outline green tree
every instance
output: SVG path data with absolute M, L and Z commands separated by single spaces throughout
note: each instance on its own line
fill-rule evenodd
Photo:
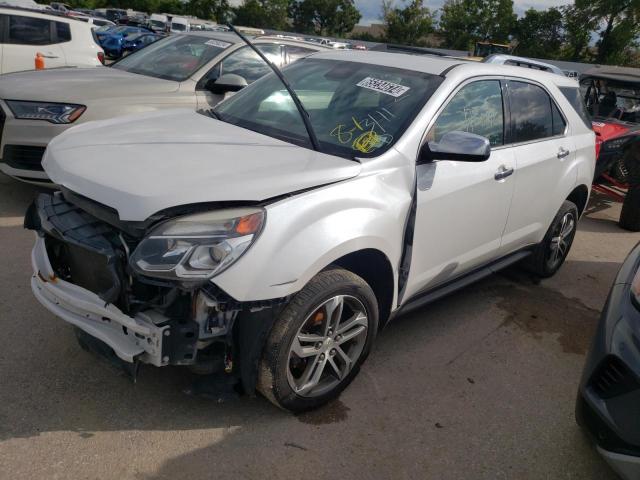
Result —
M 391 0 L 383 2 L 383 16 L 385 27 L 387 41 L 395 43 L 410 45 L 424 45 L 423 37 L 434 31 L 434 16 L 430 10 L 424 4 L 423 0 L 413 0 L 404 8 L 395 7 Z
M 513 0 L 446 0 L 441 10 L 441 15 L 439 25 L 444 34 L 446 42 L 450 48 L 465 50 L 471 49 L 476 41 L 483 40 L 507 43 L 516 23 L 517 17 L 513 10 Z
M 514 36 L 517 40 L 517 46 L 514 51 L 517 55 L 538 58 L 558 58 L 561 54 L 561 48 L 564 42 L 565 37 L 564 33 L 563 14 L 558 8 L 552 8 L 542 11 L 531 8 L 525 12 L 524 16 L 518 20 L 514 32 Z
M 304 0 L 293 3 L 290 10 L 293 21 L 294 30 L 303 33 L 322 35 L 330 35 L 343 36 L 350 32 L 360 19 L 361 15 L 355 6 L 353 0 Z
M 595 30 L 598 23 L 591 9 L 572 5 L 561 7 L 563 18 L 563 26 L 565 34 L 565 43 L 562 49 L 562 58 L 574 61 L 583 61 L 588 59 L 588 49 L 592 34 Z
M 223 23 L 228 21 L 231 10 L 228 0 L 189 0 L 185 7 L 186 13 L 205 20 L 214 20 L 219 23 Z
M 599 63 L 625 63 L 630 57 L 632 49 L 635 45 L 635 40 L 640 33 L 640 0 L 576 0 L 576 7 L 592 11 L 597 22 L 603 26 L 599 33 L 599 39 L 596 44 L 598 51 L 595 61 Z
M 278 30 L 285 30 L 289 25 L 289 0 L 246 0 L 244 4 L 234 10 L 235 16 L 235 24 L 246 26 L 260 28 L 268 28 Z

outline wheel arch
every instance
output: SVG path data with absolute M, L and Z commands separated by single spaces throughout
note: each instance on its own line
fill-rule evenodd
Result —
M 576 187 L 573 190 L 568 196 L 566 200 L 573 202 L 577 206 L 579 215 L 580 218 L 586 207 L 589 196 L 589 189 L 585 184 L 581 184 Z
M 378 302 L 379 310 L 379 328 L 383 328 L 390 318 L 393 302 L 396 282 L 394 276 L 394 271 L 388 257 L 382 251 L 372 248 L 366 248 L 345 255 L 335 260 L 325 268 L 333 266 L 338 266 L 359 276 L 370 286 L 374 293 Z

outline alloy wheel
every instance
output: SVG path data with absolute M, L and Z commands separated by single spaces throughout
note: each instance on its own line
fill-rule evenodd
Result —
M 572 212 L 567 212 L 562 218 L 551 239 L 547 259 L 547 264 L 550 270 L 554 270 L 564 259 L 568 252 L 576 226 L 576 221 Z
M 289 351 L 287 365 L 287 377 L 289 385 L 297 395 L 308 397 L 315 397 L 325 394 L 334 388 L 347 376 L 362 354 L 366 341 L 369 322 L 364 304 L 355 297 L 346 295 L 337 295 L 323 302 L 305 320 L 295 336 Z

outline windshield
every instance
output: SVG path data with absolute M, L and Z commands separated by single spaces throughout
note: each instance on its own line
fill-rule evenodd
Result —
M 307 111 L 322 151 L 348 158 L 377 156 L 387 150 L 400 138 L 419 110 L 427 101 L 442 81 L 442 77 L 424 73 L 376 65 L 352 62 L 308 58 L 299 60 L 285 70 L 285 75 Z M 215 110 L 215 114 L 223 121 L 311 149 L 311 145 L 303 123 L 292 99 L 275 74 L 269 74 L 220 104 Z
M 183 35 L 177 35 L 160 40 L 141 50 L 124 58 L 113 64 L 112 68 L 123 70 L 134 73 L 175 81 L 184 81 L 222 52 L 230 43 L 201 36 Z
M 158 20 L 151 20 L 150 22 L 152 26 L 162 28 L 166 27 L 165 26 L 165 22 Z
M 179 23 L 172 23 L 171 28 L 172 30 L 177 31 L 185 31 L 186 29 L 186 25 Z
M 624 121 L 635 123 L 640 123 L 640 83 L 636 84 L 632 83 L 620 82 L 608 79 L 588 78 L 581 81 L 580 87 L 589 113 L 595 117 L 606 118 L 613 118 Z
M 96 30 L 97 33 L 107 33 L 111 31 L 112 29 L 116 28 L 118 28 L 113 25 L 109 24 L 107 24 L 97 29 Z
M 146 36 L 147 34 L 138 33 L 134 33 L 126 36 L 126 41 L 133 42 L 138 40 L 142 37 Z

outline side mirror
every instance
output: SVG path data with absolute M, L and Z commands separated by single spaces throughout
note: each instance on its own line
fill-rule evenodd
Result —
M 247 81 L 241 76 L 234 74 L 224 74 L 214 81 L 213 79 L 206 82 L 205 89 L 213 93 L 222 95 L 228 92 L 237 92 L 248 85 Z
M 422 148 L 418 159 L 419 163 L 427 163 L 436 160 L 452 160 L 466 162 L 481 162 L 486 160 L 490 157 L 491 151 L 490 141 L 486 138 L 475 134 L 459 131 L 452 131 L 444 134 L 439 142 L 428 142 Z

